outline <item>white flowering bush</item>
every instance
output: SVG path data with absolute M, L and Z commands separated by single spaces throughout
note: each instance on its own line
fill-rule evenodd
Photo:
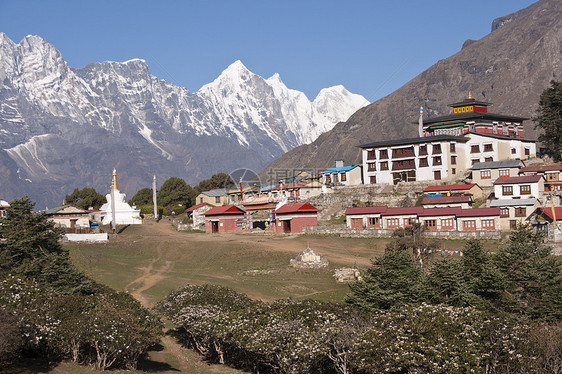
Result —
M 101 288 L 93 295 L 60 294 L 33 281 L 10 276 L 0 282 L 0 304 L 3 310 L 17 318 L 24 342 L 24 349 L 52 361 L 68 358 L 79 363 L 92 364 L 98 369 L 103 370 L 110 367 L 134 368 L 139 357 L 151 346 L 157 343 L 162 333 L 162 326 L 159 320 L 138 304 L 130 295 L 105 288 Z

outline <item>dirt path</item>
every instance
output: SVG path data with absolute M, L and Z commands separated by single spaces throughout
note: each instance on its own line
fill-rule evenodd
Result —
M 176 342 L 176 340 L 168 335 L 161 338 L 161 349 L 148 352 L 148 360 L 144 363 L 147 371 L 157 371 L 162 374 L 173 373 L 236 373 L 237 371 L 224 366 L 207 364 L 196 353 L 185 348 Z M 160 241 L 157 247 L 156 257 L 145 267 L 139 269 L 144 272 L 138 277 L 125 286 L 125 290 L 129 291 L 131 295 L 145 307 L 150 309 L 154 307 L 153 301 L 142 293 L 149 289 L 168 276 L 165 275 L 172 270 L 173 266 L 172 261 L 166 260 L 163 264 L 156 266 L 163 259 L 163 241 Z M 168 241 L 178 239 L 177 232 L 171 228 L 170 224 L 162 224 L 152 223 L 152 233 L 158 235 L 166 236 Z M 168 333 L 166 328 L 163 333 Z

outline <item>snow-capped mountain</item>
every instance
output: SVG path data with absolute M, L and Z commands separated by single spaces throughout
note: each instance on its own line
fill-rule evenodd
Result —
M 368 103 L 362 96 L 350 93 L 342 85 L 323 89 L 312 103 L 302 92 L 286 88 L 277 73 L 266 80 L 250 71 L 238 60 L 224 70 L 217 79 L 194 93 L 152 76 L 146 62 L 140 59 L 118 62 L 91 63 L 82 68 L 69 67 L 58 50 L 39 36 L 27 36 L 17 45 L 4 34 L 0 32 L 0 172 L 4 173 L 0 183 L 0 193 L 4 199 L 28 193 L 41 202 L 59 199 L 76 187 L 93 186 L 103 191 L 109 182 L 110 171 L 115 165 L 120 173 L 122 189 L 130 193 L 149 184 L 153 173 L 162 180 L 170 176 L 180 176 L 192 184 L 217 172 L 226 172 L 242 167 L 259 170 L 285 152 L 299 145 L 309 143 Z

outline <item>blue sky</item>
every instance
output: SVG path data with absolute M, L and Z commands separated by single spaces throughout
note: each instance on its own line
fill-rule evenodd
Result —
M 469 2 L 452 0 L 352 1 L 292 1 L 242 0 L 214 1 L 210 0 L 188 1 L 52 1 L 0 0 L 0 30 L 17 43 L 28 34 L 38 34 L 56 46 L 70 66 L 81 67 L 91 62 L 110 60 L 123 61 L 134 58 L 144 58 L 156 77 L 186 87 L 193 92 L 214 79 L 231 63 L 239 59 L 253 72 L 267 78 L 277 71 L 288 87 L 302 91 L 312 100 L 321 88 L 339 84 L 374 101 L 390 93 L 438 61 L 457 53 L 466 39 L 480 39 L 490 32 L 492 20 L 532 5 L 533 0 L 473 0 Z

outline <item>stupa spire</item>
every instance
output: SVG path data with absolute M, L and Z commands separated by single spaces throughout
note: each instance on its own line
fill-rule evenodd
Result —
M 115 167 L 113 170 L 112 183 L 112 185 L 114 190 L 118 190 L 117 181 L 117 175 Z

